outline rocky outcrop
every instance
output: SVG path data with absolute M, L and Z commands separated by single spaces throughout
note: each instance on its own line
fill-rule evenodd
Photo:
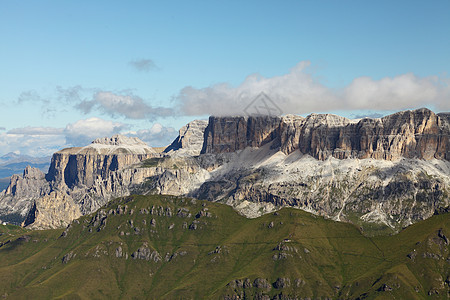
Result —
M 450 126 L 447 114 L 436 114 L 426 108 L 412 111 L 404 111 L 378 119 L 365 118 L 361 120 L 350 120 L 343 117 L 328 114 L 322 115 L 312 114 L 305 118 L 293 116 L 277 117 L 260 116 L 256 117 L 210 117 L 208 126 L 205 132 L 205 142 L 201 153 L 221 153 L 232 152 L 250 147 L 259 147 L 269 142 L 274 142 L 273 146 L 278 147 L 284 154 L 289 154 L 298 149 L 304 154 L 308 154 L 322 161 L 332 156 L 339 159 L 354 158 L 369 158 L 389 160 L 395 160 L 402 157 L 409 158 L 430 159 L 434 158 L 450 160 L 450 146 L 449 142 Z
M 81 216 L 80 208 L 68 194 L 58 191 L 54 191 L 49 194 L 35 200 L 35 202 L 26 219 L 23 225 L 30 228 L 41 229 L 45 229 L 65 227 L 73 221 Z
M 155 151 L 137 138 L 131 138 L 119 135 L 109 138 L 105 138 L 94 140 L 92 144 L 81 148 L 68 148 L 57 152 L 53 155 L 50 167 L 46 179 L 61 189 L 64 185 L 70 188 L 81 185 L 88 186 L 92 186 L 98 177 L 104 179 L 109 178 L 109 174 L 149 158 L 159 156 Z
M 195 120 L 182 127 L 179 131 L 179 136 L 173 141 L 174 142 L 163 151 L 166 153 L 172 154 L 176 153 L 185 154 L 195 156 L 199 155 L 202 149 L 204 140 L 204 131 L 208 124 L 208 120 Z
M 115 135 L 110 138 L 106 137 L 95 139 L 92 143 L 92 144 L 96 144 L 114 146 L 119 146 L 123 148 L 123 149 L 127 149 L 131 152 L 136 151 L 143 151 L 152 153 L 156 152 L 147 145 L 147 144 L 136 137 L 130 137 L 118 134 L 116 135 Z
M 120 136 L 98 139 L 86 147 L 65 149 L 55 153 L 47 175 L 29 168 L 20 176 L 13 177 L 9 188 L 0 196 L 0 217 L 10 214 L 19 217 L 21 223 L 30 210 L 25 223 L 36 228 L 60 227 L 78 216 L 93 212 L 113 198 L 134 193 L 154 193 L 190 196 L 229 204 L 246 216 L 254 217 L 288 206 L 300 208 L 310 212 L 343 221 L 382 223 L 396 230 L 428 217 L 437 212 L 448 210 L 450 189 L 449 114 L 442 113 L 437 115 L 426 109 L 400 112 L 380 119 L 353 120 L 329 114 L 312 114 L 306 117 L 289 115 L 281 117 L 262 116 L 250 117 L 210 117 L 208 122 L 194 121 L 182 128 L 178 137 L 161 155 L 137 139 Z
M 13 175 L 11 178 L 10 183 L 7 189 L 0 193 L 0 212 L 2 220 L 15 223 L 19 222 L 20 223 L 27 214 L 33 204 L 34 200 L 50 192 L 50 184 L 45 179 L 45 174 L 38 169 L 27 166 L 22 175 Z
M 0 207 L 3 220 L 26 225 L 35 228 L 52 228 L 66 225 L 75 218 L 95 211 L 113 198 L 130 194 L 133 189 L 143 183 L 150 177 L 163 171 L 155 168 L 141 168 L 140 163 L 151 158 L 159 158 L 162 156 L 138 139 L 117 135 L 110 138 L 96 139 L 93 143 L 85 147 L 64 149 L 57 152 L 53 155 L 49 171 L 46 175 L 37 169 L 27 168 L 22 176 L 13 176 L 9 187 L 3 193 L 0 198 Z M 13 216 L 8 219 L 9 215 Z
M 281 119 L 278 117 L 262 116 L 256 117 L 210 117 L 209 122 L 204 134 L 204 141 L 202 153 L 221 153 L 234 152 L 238 150 L 242 150 L 248 147 L 259 147 L 278 138 Z

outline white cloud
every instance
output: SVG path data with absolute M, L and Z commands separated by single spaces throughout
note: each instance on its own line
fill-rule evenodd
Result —
M 169 145 L 177 137 L 178 133 L 174 128 L 170 127 L 166 127 L 156 122 L 150 129 L 146 129 L 140 130 L 136 132 L 128 132 L 124 133 L 125 135 L 138 137 L 145 142 L 150 146 L 155 147 L 160 147 Z
M 101 137 L 109 137 L 113 135 L 121 132 L 129 127 L 129 125 L 123 123 L 100 119 L 100 118 L 93 117 L 84 120 L 80 120 L 74 123 L 67 125 L 63 132 L 68 143 L 75 146 L 83 146 L 90 143 L 95 139 Z
M 159 123 L 154 123 L 151 128 L 135 131 L 127 131 L 130 127 L 130 125 L 94 117 L 93 118 L 83 119 L 67 125 L 65 128 L 37 127 L 28 127 L 12 129 L 6 132 L 0 132 L 0 155 L 5 153 L 17 151 L 23 154 L 33 156 L 48 156 L 63 148 L 77 146 L 84 146 L 90 144 L 94 139 L 104 137 L 110 137 L 117 133 L 138 137 L 151 146 L 156 147 L 166 146 L 172 142 L 177 135 L 177 131 L 173 128 L 164 126 Z
M 129 62 L 130 65 L 138 71 L 144 72 L 148 72 L 152 70 L 157 70 L 159 69 L 152 59 L 141 59 L 139 60 L 137 60 Z
M 163 127 L 160 123 L 156 123 L 151 127 L 150 131 L 152 134 L 156 134 L 161 133 L 162 129 L 163 131 Z
M 281 109 L 282 113 L 295 113 L 300 114 L 338 110 L 377 109 L 375 110 L 398 110 L 432 105 L 440 110 L 448 110 L 450 106 L 450 82 L 448 78 L 441 78 L 434 76 L 421 78 L 411 74 L 406 74 L 394 77 L 376 80 L 366 77 L 357 78 L 349 85 L 341 89 L 331 89 L 320 83 L 312 74 L 307 72 L 310 62 L 301 62 L 287 74 L 270 78 L 266 78 L 257 74 L 249 75 L 237 88 L 225 83 L 217 84 L 209 87 L 198 89 L 191 87 L 184 87 L 177 96 L 182 114 L 191 115 L 243 115 L 246 107 L 257 95 L 263 92 Z
M 122 123 L 105 120 L 98 118 L 90 118 L 69 124 L 64 128 L 38 127 L 29 127 L 12 129 L 5 133 L 0 133 L 0 148 L 2 153 L 6 153 L 15 151 L 19 151 L 24 154 L 34 156 L 47 156 L 65 147 L 78 146 L 83 146 L 88 144 L 95 139 L 100 137 L 111 136 L 127 129 L 128 125 Z
M 47 104 L 50 102 L 49 100 L 41 97 L 37 92 L 33 90 L 29 90 L 21 93 L 18 98 L 18 103 L 20 104 L 28 102 L 32 102 L 36 103 L 36 102 L 40 103 Z
M 360 77 L 355 79 L 344 91 L 345 104 L 353 109 L 367 109 L 398 110 L 410 108 L 415 108 L 430 105 L 434 106 L 440 110 L 448 110 L 450 107 L 450 86 L 439 78 L 435 76 L 420 78 L 411 73 L 409 73 L 390 78 L 383 78 L 379 80 L 374 80 L 368 77 Z
M 154 119 L 159 116 L 168 116 L 174 113 L 171 108 L 157 107 L 153 107 L 147 103 L 141 98 L 130 93 L 124 94 L 120 94 L 107 91 L 99 91 L 94 94 L 92 100 L 85 100 L 78 103 L 74 106 L 86 114 L 95 109 L 113 117 L 120 115 L 130 119 Z
M 2 153 L 15 152 L 21 153 L 21 154 L 39 157 L 44 156 L 48 156 L 62 148 L 67 146 L 65 137 L 62 135 L 37 135 L 15 134 L 11 134 L 2 132 L 4 133 L 0 133 L 0 148 Z
M 145 119 L 154 120 L 159 117 L 164 117 L 174 115 L 174 109 L 165 107 L 154 107 L 149 102 L 138 96 L 133 94 L 130 90 L 126 90 L 118 92 L 107 91 L 103 91 L 97 88 L 88 88 L 79 85 L 65 88 L 58 86 L 52 96 L 43 97 L 33 90 L 23 92 L 18 99 L 17 104 L 22 104 L 32 103 L 41 107 L 41 115 L 53 117 L 57 112 L 66 111 L 68 108 L 68 103 L 72 107 L 86 114 L 95 111 L 114 117 L 123 117 L 129 119 Z
M 32 135 L 58 135 L 62 134 L 63 130 L 59 128 L 45 127 L 24 127 L 22 128 L 16 128 L 8 131 L 8 134 L 13 134 Z

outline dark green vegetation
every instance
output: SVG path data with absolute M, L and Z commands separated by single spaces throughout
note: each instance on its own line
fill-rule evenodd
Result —
M 142 162 L 141 167 L 146 168 L 155 167 L 160 166 L 158 165 L 166 160 L 166 157 L 155 157 L 147 159 Z
M 77 219 L 65 230 L 28 231 L 15 226 L 0 226 L 0 295 L 8 299 L 43 299 L 54 298 L 77 299 L 145 299 L 200 299 L 204 298 L 221 299 L 239 299 L 296 297 L 300 298 L 367 299 L 381 298 L 416 299 L 433 298 L 448 299 L 450 275 L 449 243 L 450 229 L 450 214 L 438 215 L 408 228 L 394 236 L 366 237 L 352 224 L 334 222 L 294 209 L 287 209 L 255 219 L 247 219 L 239 215 L 229 206 L 185 198 L 156 196 L 133 196 L 115 200 L 94 214 Z

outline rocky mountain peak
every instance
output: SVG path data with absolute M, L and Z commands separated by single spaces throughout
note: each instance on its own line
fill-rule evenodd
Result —
M 193 155 L 194 156 L 199 155 L 202 149 L 204 140 L 204 131 L 208 124 L 208 120 L 195 120 L 183 126 L 179 131 L 179 136 L 173 141 L 174 142 L 163 151 L 166 153 L 170 153 L 176 151 L 185 154 Z
M 210 117 L 208 121 L 196 120 L 183 126 L 174 142 L 161 153 L 157 153 L 139 139 L 120 135 L 97 139 L 85 147 L 63 149 L 54 154 L 47 175 L 27 166 L 22 176 L 16 175 L 11 178 L 11 184 L 0 196 L 0 216 L 14 215 L 29 216 L 35 226 L 54 227 L 62 221 L 66 223 L 80 214 L 93 212 L 112 198 L 136 192 L 192 196 L 196 198 L 227 202 L 249 216 L 271 211 L 282 206 L 294 206 L 343 221 L 346 214 L 359 213 L 362 219 L 391 225 L 397 222 L 409 224 L 432 215 L 435 210 L 448 207 L 450 157 L 448 113 L 436 114 L 427 109 L 404 111 L 381 118 L 353 120 L 330 114 L 312 114 L 306 117 L 291 115 L 282 116 Z
M 136 137 L 129 137 L 124 135 L 118 134 L 116 134 L 110 138 L 106 137 L 96 139 L 91 143 L 93 144 L 112 145 L 116 146 L 129 145 L 138 145 L 147 146 L 147 144 L 138 138 Z
M 310 155 L 320 160 L 325 160 L 331 156 L 341 159 L 352 158 L 370 158 L 388 160 L 396 160 L 402 157 L 410 158 L 431 159 L 435 158 L 450 160 L 449 136 L 450 128 L 447 115 L 443 114 L 436 115 L 429 109 L 423 108 L 417 110 L 400 112 L 378 119 L 365 118 L 358 120 L 353 120 L 330 114 L 311 114 L 305 118 L 290 115 L 282 117 L 210 117 L 209 123 L 205 133 L 205 142 L 203 148 L 203 153 L 221 153 L 232 152 L 250 147 L 259 147 L 267 143 L 271 142 L 283 152 L 289 154 L 298 149 L 301 153 Z
M 21 176 L 25 179 L 41 179 L 45 176 L 43 172 L 37 168 L 34 168 L 29 165 L 24 169 L 23 176 Z
M 331 128 L 334 127 L 345 126 L 350 123 L 352 123 L 352 120 L 337 115 L 331 114 L 317 114 L 313 113 L 309 115 L 306 118 L 305 122 L 309 125 L 314 127 L 319 126 L 326 126 Z

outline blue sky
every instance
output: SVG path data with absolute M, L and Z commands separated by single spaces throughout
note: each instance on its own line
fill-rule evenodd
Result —
M 450 68 L 450 1 L 128 1 L 0 1 L 0 103 L 2 111 L 0 122 L 0 155 L 12 151 L 33 155 L 47 155 L 63 147 L 83 145 L 96 137 L 122 133 L 138 136 L 153 146 L 167 145 L 182 125 L 196 118 L 204 118 L 211 114 L 240 114 L 245 106 L 261 91 L 269 95 L 285 113 L 307 114 L 313 112 L 330 112 L 352 117 L 363 115 L 382 115 L 403 109 L 412 109 L 426 106 L 437 112 L 450 110 L 449 72 Z

